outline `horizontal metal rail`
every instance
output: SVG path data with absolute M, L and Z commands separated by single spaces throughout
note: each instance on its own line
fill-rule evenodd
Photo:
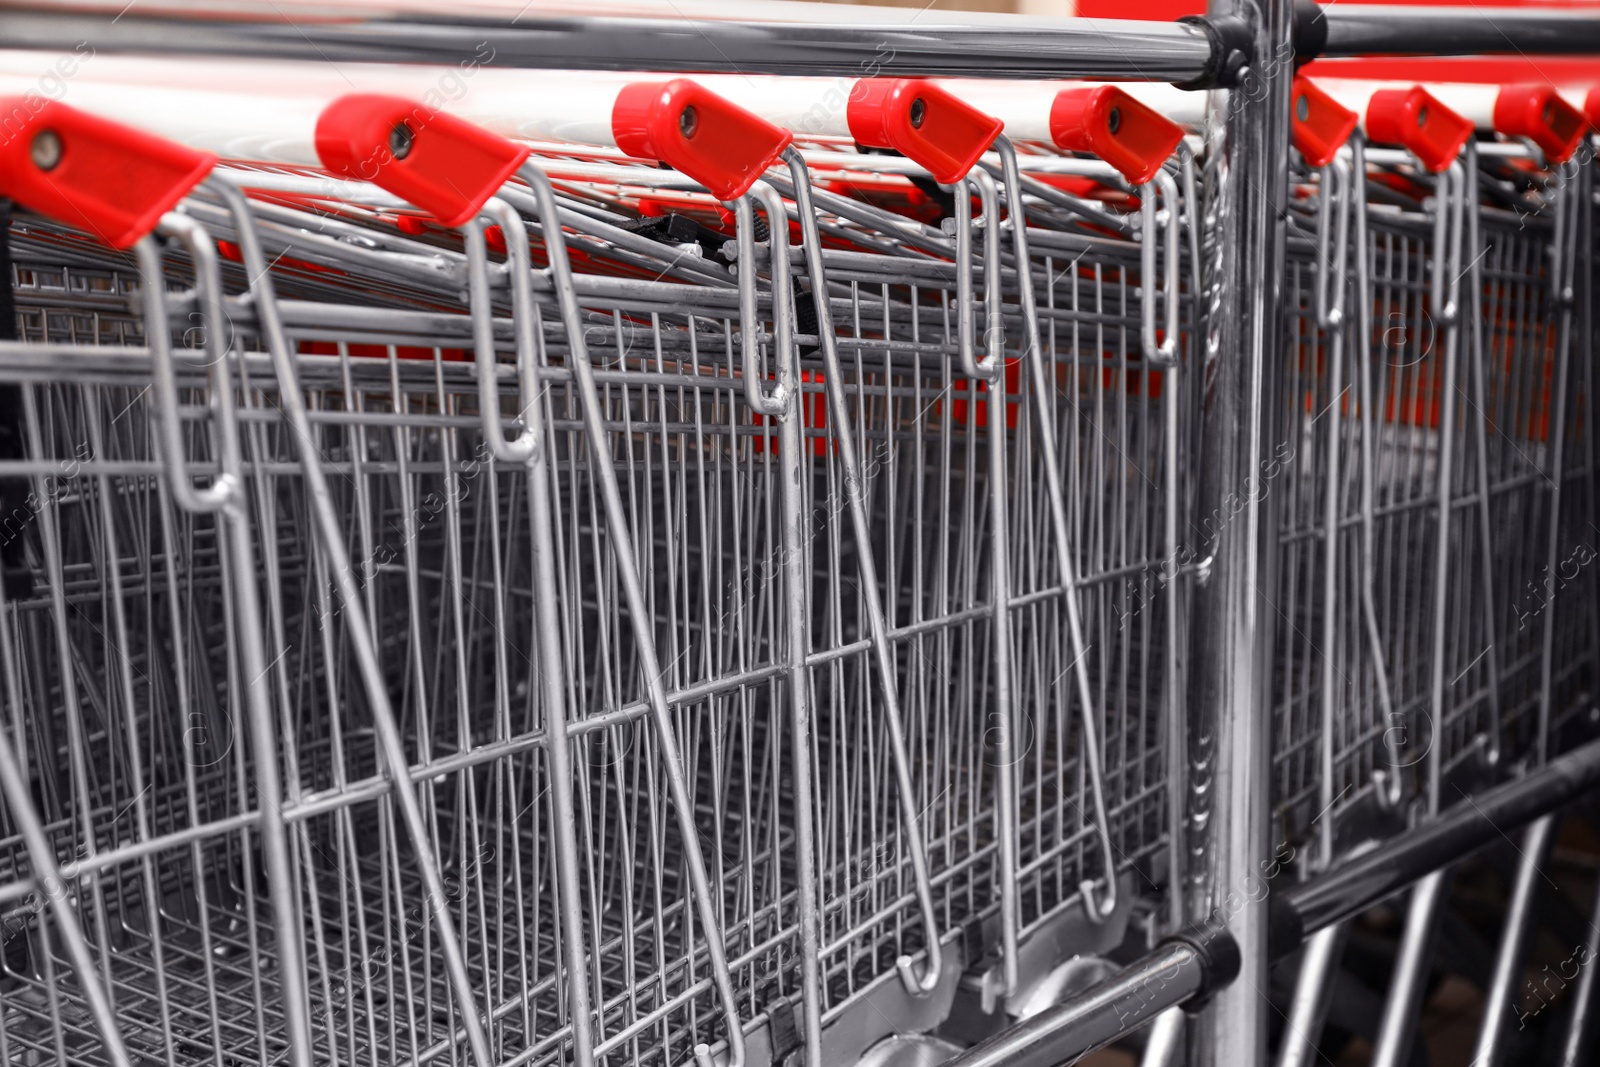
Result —
M 118 13 L 91 3 L 64 8 L 26 1 L 0 5 L 0 29 L 10 48 L 53 50 L 91 46 L 98 52 L 292 58 L 323 62 L 454 63 L 522 68 L 838 76 L 973 76 L 1034 79 L 1095 78 L 1209 84 L 1247 67 L 1248 37 L 1224 19 L 1169 22 L 914 12 L 885 8 L 843 8 L 849 14 L 822 23 L 796 18 L 803 5 L 752 3 L 734 8 L 699 5 L 664 7 L 657 18 L 606 7 L 517 10 L 489 3 L 447 18 L 407 7 L 334 9 L 291 3 L 246 11 L 188 7 L 180 13 L 127 8 Z M 1332 57 L 1377 54 L 1600 54 L 1600 21 L 1587 13 L 1494 8 L 1436 8 L 1333 4 L 1303 8 L 1295 36 L 1299 52 Z
M 1600 741 L 1592 741 L 1519 778 L 1475 797 L 1462 794 L 1452 810 L 1437 821 L 1418 827 L 1378 849 L 1344 863 L 1318 878 L 1295 886 L 1272 898 L 1271 953 L 1275 959 L 1294 951 L 1306 937 L 1353 916 L 1389 898 L 1429 874 L 1463 858 L 1600 787 Z
M 952 23 L 950 13 L 928 13 L 914 24 L 898 23 L 744 21 L 673 17 L 667 8 L 661 18 L 549 17 L 536 9 L 520 17 L 446 19 L 402 15 L 295 20 L 292 14 L 246 20 L 220 12 L 195 18 L 143 12 L 136 5 L 114 21 L 102 14 L 20 7 L 0 8 L 0 31 L 11 48 L 71 49 L 85 42 L 100 52 L 226 55 L 339 62 L 472 63 L 505 67 L 844 76 L 983 76 L 1022 78 L 1119 78 L 1182 82 L 1203 77 L 1211 65 L 1212 40 L 1203 27 L 1189 24 L 1093 19 L 1020 19 L 1003 24 L 975 19 Z
M 1275 960 L 1296 951 L 1305 939 L 1387 899 L 1428 876 L 1600 787 L 1600 743 L 1598 739 L 1552 761 L 1546 767 L 1474 798 L 1466 797 L 1442 818 L 1343 864 L 1325 875 L 1268 897 L 1272 918 L 1270 953 Z M 1053 1067 L 1090 1053 L 1153 1021 L 1164 1010 L 1189 1003 L 1232 980 L 1231 936 L 1221 927 L 1176 935 L 1113 976 L 966 1051 L 948 1063 L 948 1067 Z
M 1416 54 L 1437 55 L 1516 54 L 1524 55 L 1589 54 L 1600 52 L 1600 20 L 1592 10 L 1551 11 L 1528 8 L 1497 8 L 1470 6 L 1424 7 L 1378 5 L 1349 5 L 1341 3 L 1322 6 L 1321 14 L 1326 23 L 1326 40 L 1319 53 L 1328 58 L 1375 54 Z

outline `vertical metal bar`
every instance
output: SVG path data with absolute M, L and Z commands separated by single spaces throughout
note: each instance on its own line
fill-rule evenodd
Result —
M 518 215 L 499 201 L 493 205 L 514 255 L 507 258 L 511 271 L 523 418 L 531 446 L 522 457 L 527 484 L 532 562 L 541 595 L 535 597 L 539 678 L 545 710 L 545 727 L 557 885 L 574 1064 L 589 1067 L 593 1062 L 593 1037 L 579 868 L 577 823 L 573 798 L 573 774 L 567 719 L 567 687 L 561 620 L 557 602 L 557 564 L 545 409 L 548 399 L 538 377 L 539 347 L 536 342 L 527 235 Z M 553 190 L 545 173 L 530 165 L 519 172 L 535 198 L 551 275 L 567 268 L 564 240 Z M 492 335 L 474 340 L 481 359 L 494 354 Z M 473 225 L 469 237 L 474 246 L 484 240 L 481 227 Z M 490 444 L 503 452 L 503 442 L 491 436 Z M 498 414 L 498 396 L 490 410 Z
M 1561 1067 L 1585 1067 L 1593 1061 L 1590 1055 L 1595 1039 L 1595 996 L 1597 977 L 1596 957 L 1600 954 L 1600 884 L 1597 883 L 1585 945 L 1586 951 L 1572 996 L 1572 1013 L 1562 1050 Z
M 1334 792 L 1338 696 L 1344 676 L 1338 661 L 1339 633 L 1338 597 L 1341 481 L 1340 450 L 1344 421 L 1340 407 L 1344 370 L 1346 259 L 1348 243 L 1349 201 L 1355 193 L 1348 165 L 1337 159 L 1324 169 L 1320 194 L 1315 315 L 1328 351 L 1327 388 L 1324 409 L 1328 421 L 1324 498 L 1323 600 L 1321 714 L 1319 829 L 1321 861 L 1325 868 L 1334 862 L 1334 820 L 1331 810 L 1338 799 Z M 1338 283 L 1329 302 L 1329 275 L 1338 272 Z M 1338 210 L 1337 225 L 1331 212 Z
M 1554 711 L 1552 707 L 1555 629 L 1557 620 L 1556 599 L 1561 585 L 1557 572 L 1560 565 L 1560 520 L 1565 458 L 1566 414 L 1572 332 L 1575 254 L 1578 239 L 1588 237 L 1577 232 L 1576 174 L 1568 164 L 1558 169 L 1558 181 L 1552 257 L 1550 265 L 1554 303 L 1559 307 L 1555 358 L 1555 382 L 1546 417 L 1546 445 L 1549 457 L 1550 508 L 1546 552 L 1538 714 L 1538 733 L 1535 750 L 1537 763 L 1544 764 L 1548 755 L 1548 737 Z
M 1171 1007 L 1162 1012 L 1153 1024 L 1145 1049 L 1140 1061 L 1140 1067 L 1179 1067 L 1182 1063 L 1185 1016 L 1183 1007 Z
M 1596 446 L 1595 418 L 1600 409 L 1595 394 L 1597 383 L 1595 372 L 1600 353 L 1595 344 L 1594 324 L 1595 304 L 1594 274 L 1596 258 L 1593 201 L 1596 166 L 1595 138 L 1586 138 L 1578 157 L 1585 160 L 1579 167 L 1577 200 L 1578 208 L 1577 230 L 1580 249 L 1577 271 L 1578 345 L 1582 369 L 1581 388 L 1585 403 L 1583 416 L 1585 456 L 1587 471 L 1587 523 L 1591 529 L 1600 529 L 1600 450 Z M 1600 683 L 1600 575 L 1593 566 L 1586 568 L 1589 592 L 1591 673 L 1589 683 L 1591 694 Z
M 1600 402 L 1595 401 L 1595 387 L 1600 386 L 1595 377 L 1595 369 L 1600 361 L 1600 346 L 1595 345 L 1595 231 L 1594 226 L 1595 138 L 1588 138 L 1578 156 L 1588 158 L 1578 169 L 1578 239 L 1581 244 L 1578 261 L 1578 349 L 1582 359 L 1582 389 L 1584 393 L 1584 458 L 1589 471 L 1587 501 L 1590 513 L 1586 516 L 1590 530 L 1600 530 L 1600 448 L 1595 447 L 1595 416 L 1600 413 Z M 1589 567 L 1589 614 L 1590 694 L 1600 685 L 1600 572 L 1600 568 Z
M 1496 646 L 1494 547 L 1488 452 L 1489 448 L 1488 411 L 1491 403 L 1488 382 L 1487 358 L 1484 344 L 1482 260 L 1479 211 L 1474 207 L 1467 211 L 1467 251 L 1470 255 L 1468 289 L 1472 295 L 1467 303 L 1468 351 L 1474 396 L 1472 420 L 1476 438 L 1474 475 L 1476 484 L 1480 574 L 1479 588 L 1475 594 L 1480 603 L 1484 637 L 1488 645 L 1483 655 L 1488 676 L 1487 701 L 1492 730 L 1486 755 L 1490 763 L 1498 763 L 1501 747 L 1502 725 L 1500 705 L 1500 653 Z M 1465 160 L 1466 172 L 1476 182 L 1477 156 L 1475 143 L 1468 141 Z
M 1445 869 L 1434 872 L 1418 882 L 1411 895 L 1405 928 L 1371 1063 L 1373 1067 L 1402 1067 L 1409 1063 L 1415 1025 L 1430 973 L 1437 922 L 1446 897 L 1452 872 Z
M 1466 174 L 1458 161 L 1439 177 L 1435 202 L 1436 224 L 1434 229 L 1432 311 L 1435 328 L 1444 332 L 1444 364 L 1439 406 L 1439 436 L 1436 507 L 1437 542 L 1434 557 L 1430 695 L 1431 731 L 1428 752 L 1428 812 L 1435 815 L 1440 809 L 1443 746 L 1440 740 L 1446 719 L 1447 657 L 1449 619 L 1451 528 L 1453 524 L 1452 487 L 1454 474 L 1455 428 L 1459 343 L 1458 274 L 1455 282 L 1445 282 L 1446 274 L 1456 274 L 1461 256 L 1461 209 L 1467 197 Z
M 1178 362 L 1163 373 L 1164 464 L 1163 577 L 1166 587 L 1165 628 L 1166 647 L 1163 710 L 1166 750 L 1168 826 L 1168 921 L 1173 931 L 1185 925 L 1184 883 L 1186 862 L 1183 834 L 1187 779 L 1186 726 L 1182 705 L 1187 690 L 1185 675 L 1187 661 L 1182 644 L 1187 613 L 1187 586 L 1180 581 L 1183 552 L 1180 536 L 1181 481 L 1179 437 L 1184 428 L 1179 405 L 1188 400 L 1193 386 L 1179 373 L 1184 354 L 1181 343 L 1177 350 Z M 1194 159 L 1184 147 L 1182 162 L 1183 191 L 1180 200 L 1188 233 L 1192 272 L 1199 271 L 1200 258 Z M 1198 309 L 1198 299 L 1192 301 L 1189 327 L 1191 335 Z M 1178 203 L 1172 204 L 1172 224 L 1177 225 Z M 1182 1027 L 1177 1030 L 1177 1040 L 1182 1044 Z M 1196 359 L 1193 348 L 1188 358 Z
M 1519 851 L 1519 860 L 1490 987 L 1485 1004 L 1476 1052 L 1471 1062 L 1474 1067 L 1497 1067 L 1503 1056 L 1502 1041 L 1513 1018 L 1522 979 L 1523 961 L 1535 922 L 1533 916 L 1540 880 L 1545 877 L 1540 869 L 1553 841 L 1557 816 L 1553 814 L 1538 819 L 1524 832 Z
M 1342 954 L 1349 924 L 1343 923 L 1327 927 L 1315 934 L 1305 946 L 1277 1061 L 1278 1067 L 1314 1067 L 1321 1059 L 1317 1045 L 1326 1017 L 1332 985 Z
M 1407 732 L 1404 722 L 1395 714 L 1389 682 L 1388 667 L 1377 610 L 1377 548 L 1376 489 L 1377 429 L 1374 418 L 1377 396 L 1373 382 L 1371 254 L 1367 209 L 1365 139 L 1359 130 L 1350 139 L 1352 162 L 1352 237 L 1355 253 L 1355 340 L 1360 412 L 1360 584 L 1364 635 L 1383 729 L 1381 735 L 1388 766 L 1374 773 L 1379 802 L 1392 809 L 1402 800 L 1405 759 L 1400 747 Z
M 1190 653 L 1188 916 L 1193 923 L 1224 919 L 1241 952 L 1241 974 L 1207 1003 L 1190 1029 L 1189 1060 L 1196 1067 L 1266 1062 L 1267 908 L 1259 893 L 1269 845 L 1270 722 L 1268 677 L 1273 630 L 1268 592 L 1276 587 L 1276 528 L 1272 498 L 1258 482 L 1275 424 L 1271 362 L 1281 353 L 1285 332 L 1281 309 L 1288 181 L 1292 6 L 1287 0 L 1212 0 L 1210 15 L 1240 19 L 1252 31 L 1254 56 L 1239 88 L 1214 91 L 1208 100 L 1205 261 L 1201 266 L 1205 309 L 1196 535 L 1202 540 L 1192 603 Z
M 809 645 L 808 603 L 811 589 L 808 532 L 803 525 L 804 493 L 800 483 L 803 440 L 798 416 L 789 418 L 794 445 L 786 435 L 779 444 L 797 466 L 784 472 L 786 493 L 790 491 L 789 478 L 797 479 L 792 488 L 793 503 L 785 497 L 785 535 L 794 537 L 792 550 L 786 545 L 784 576 L 786 593 L 791 597 L 789 627 L 793 721 L 797 859 L 800 871 L 798 895 L 803 987 L 802 992 L 803 1031 L 807 1067 L 821 1067 L 821 923 L 814 827 L 815 803 L 809 717 L 809 683 L 805 663 Z M 830 366 L 838 362 L 817 217 L 812 201 L 809 173 L 798 151 L 785 153 L 794 186 L 794 198 L 817 323 L 818 343 L 830 353 Z M 806 402 L 797 382 L 798 406 Z M 841 437 L 850 437 L 848 428 L 841 428 Z
M 958 346 L 964 373 L 986 383 L 988 476 L 991 510 L 991 638 L 994 661 L 993 709 L 989 712 L 996 748 L 996 802 L 1003 988 L 1007 997 L 1015 992 L 1019 978 L 1018 963 L 1020 920 L 1017 860 L 1017 825 L 1021 800 L 1017 790 L 1014 715 L 1011 680 L 1010 591 L 1005 372 L 1000 239 L 1001 221 L 994 182 L 987 172 L 975 171 L 968 183 L 978 192 L 984 209 L 984 314 L 983 344 L 988 352 L 980 359 L 974 355 L 974 267 L 972 247 L 971 198 L 962 182 L 955 197 L 958 322 Z M 1010 225 L 1025 226 L 1020 203 L 1009 199 Z

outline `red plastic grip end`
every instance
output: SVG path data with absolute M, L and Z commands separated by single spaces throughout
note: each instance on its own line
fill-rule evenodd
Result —
M 1449 167 L 1474 131 L 1473 123 L 1447 107 L 1418 85 L 1408 89 L 1386 89 L 1375 92 L 1370 98 L 1367 111 L 1367 133 L 1371 140 L 1382 143 L 1402 145 L 1411 151 L 1429 171 L 1440 172 Z
M 1050 131 L 1056 146 L 1066 149 L 1091 153 L 1113 166 L 1133 184 L 1144 184 L 1152 179 L 1183 137 L 1183 128 L 1142 103 L 1119 87 L 1107 86 L 1064 90 L 1056 95 L 1050 111 Z
M 927 169 L 937 183 L 952 184 L 961 181 L 993 143 L 1003 128 L 1003 122 L 974 108 L 933 83 L 922 79 L 868 78 L 854 83 L 847 108 L 847 125 L 856 142 L 864 147 L 893 149 Z
M 0 191 L 39 213 L 95 235 L 115 248 L 127 248 L 151 231 L 167 211 L 204 178 L 218 160 L 214 154 L 197 151 L 53 101 L 42 101 L 37 96 L 0 98 Z
M 1584 134 L 1586 123 L 1583 115 L 1548 85 L 1519 85 L 1503 87 L 1497 96 L 1493 114 L 1493 123 L 1497 132 L 1507 136 L 1525 138 L 1535 143 L 1551 163 L 1562 163 L 1569 159 L 1576 150 Z
M 1591 128 L 1600 131 L 1600 85 L 1589 90 L 1586 95 L 1583 113 Z
M 316 126 L 316 148 L 325 168 L 337 174 L 375 184 L 429 213 L 448 226 L 460 226 L 470 221 L 528 157 L 529 150 L 485 129 L 401 97 L 376 94 L 348 94 L 323 109 Z
M 1308 78 L 1295 78 L 1292 90 L 1292 139 L 1296 148 L 1310 166 L 1319 168 L 1329 165 L 1359 123 L 1358 113 L 1343 106 Z
M 786 130 L 737 105 L 687 78 L 660 82 L 643 82 L 626 85 L 613 103 L 612 130 L 617 147 L 631 156 L 659 160 L 699 182 L 721 201 L 733 200 L 745 194 L 792 142 L 792 135 Z

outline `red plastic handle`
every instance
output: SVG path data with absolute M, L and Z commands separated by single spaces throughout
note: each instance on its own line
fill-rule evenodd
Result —
M 1586 122 L 1583 115 L 1548 85 L 1519 85 L 1503 87 L 1497 96 L 1492 119 L 1496 131 L 1507 136 L 1525 138 L 1537 145 L 1551 163 L 1563 163 L 1572 157 L 1585 133 Z
M 612 113 L 612 133 L 617 146 L 630 156 L 660 160 L 703 185 L 720 200 L 732 200 L 744 195 L 769 167 L 773 166 L 792 141 L 790 133 L 690 80 L 681 78 L 663 82 L 643 82 L 626 85 L 616 98 Z
M 1591 128 L 1600 131 L 1600 85 L 1589 90 L 1585 98 L 1584 115 Z
M 856 142 L 864 147 L 893 149 L 927 169 L 936 181 L 947 185 L 961 181 L 993 143 L 1003 128 L 1003 122 L 974 108 L 933 83 L 922 79 L 871 78 L 858 81 L 852 88 L 847 109 L 847 125 Z
M 0 98 L 0 113 L 6 116 L 4 141 L 0 145 L 0 191 L 35 211 L 95 235 L 116 248 L 127 248 L 154 229 L 162 216 L 207 175 L 218 159 L 213 153 L 197 151 L 100 118 L 64 104 L 30 96 Z
M 316 127 L 316 148 L 324 166 L 336 174 L 371 182 L 424 210 L 448 226 L 461 226 L 471 220 L 526 159 L 530 150 L 472 124 L 401 97 L 376 94 L 348 94 L 323 109 Z
M 1439 173 L 1449 167 L 1474 131 L 1473 123 L 1447 107 L 1418 85 L 1408 89 L 1386 89 L 1375 92 L 1369 100 L 1367 112 L 1367 134 L 1375 142 L 1401 145 L 1412 151 L 1428 170 Z
M 1105 86 L 1064 90 L 1056 95 L 1050 114 L 1050 130 L 1057 147 L 1091 153 L 1113 166 L 1134 184 L 1143 184 L 1151 180 L 1182 139 L 1183 128 L 1142 103 L 1117 86 Z
M 1300 77 L 1295 79 L 1292 90 L 1292 137 L 1294 145 L 1310 166 L 1320 168 L 1329 164 L 1360 122 L 1358 113 L 1343 106 L 1308 78 Z

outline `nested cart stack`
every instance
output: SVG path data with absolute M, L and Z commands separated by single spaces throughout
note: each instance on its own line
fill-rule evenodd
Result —
M 682 40 L 628 14 L 483 11 L 433 23 L 402 10 L 248 20 L 15 8 L 0 17 L 24 51 L 4 54 L 8 306 L 0 307 L 0 672 L 0 1058 L 21 1063 L 1054 1063 L 1130 1036 L 1152 1063 L 1266 1062 L 1266 967 L 1302 955 L 1285 1061 L 1313 1048 L 1349 917 L 1418 883 L 1378 1056 L 1405 1056 L 1445 871 L 1486 839 L 1532 823 L 1531 879 L 1557 811 L 1600 781 L 1593 712 L 1600 633 L 1586 548 L 1594 516 L 1592 128 L 1600 96 L 1538 85 L 1476 90 L 1296 78 L 1288 55 L 1405 49 L 1408 18 L 1340 7 L 1293 25 L 1276 7 L 1173 25 L 986 18 L 924 26 L 872 9 L 834 26 L 809 8 L 679 12 Z M 1600 47 L 1584 24 L 1546 15 L 1510 22 L 1518 48 Z M 1513 900 L 1499 966 L 1514 974 L 1532 923 L 1526 894 Z M 28 81 L 65 44 L 73 60 L 46 100 Z M 1494 52 L 1487 15 L 1450 48 Z

